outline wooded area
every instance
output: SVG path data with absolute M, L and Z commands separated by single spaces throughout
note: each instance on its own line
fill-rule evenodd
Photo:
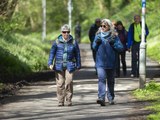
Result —
M 7 28 L 11 27 L 8 31 L 11 29 L 13 30 L 18 29 L 20 30 L 29 29 L 33 31 L 39 31 L 41 30 L 42 20 L 42 1 L 40 0 L 1 0 L 0 3 L 0 20 L 4 22 L 5 23 L 6 22 L 9 24 L 1 24 L 0 27 L 4 29 L 0 29 L 6 32 L 6 26 Z M 72 23 L 75 24 L 77 20 L 78 21 L 83 24 L 91 24 L 97 16 L 103 18 L 101 17 L 111 16 L 116 13 L 116 10 L 111 9 L 115 7 L 117 7 L 115 6 L 122 8 L 131 2 L 129 1 L 131 0 L 120 0 L 116 6 L 114 5 L 116 1 L 117 0 L 96 0 L 98 1 L 92 0 L 82 0 L 76 1 L 78 0 L 72 0 L 72 8 L 73 6 L 72 15 Z M 57 30 L 64 23 L 68 23 L 68 13 L 67 6 L 68 0 L 61 0 L 63 1 L 55 0 L 46 0 L 46 5 L 47 27 L 47 31 L 49 32 L 53 30 Z M 86 29 L 85 26 L 84 29 Z
M 24 73 L 41 71 L 47 69 L 47 62 L 50 46 L 49 40 L 53 40 L 58 36 L 61 25 L 68 22 L 68 0 L 46 0 L 46 24 L 47 36 L 46 41 L 42 43 L 42 25 L 43 21 L 42 16 L 42 0 L 1 0 L 0 3 L 0 53 L 1 59 L 0 68 L 0 82 L 3 78 L 4 81 L 8 75 L 11 82 L 14 76 L 26 75 Z M 128 31 L 128 27 L 133 21 L 133 16 L 136 14 L 141 14 L 141 0 L 133 0 L 135 1 L 127 0 L 72 0 L 72 30 L 78 20 L 81 24 L 82 30 L 82 38 L 81 42 L 85 43 L 89 43 L 88 35 L 88 31 L 91 25 L 97 17 L 102 18 L 108 18 L 114 21 L 121 20 Z M 148 43 L 147 48 L 147 55 L 156 60 L 160 61 L 159 49 L 160 29 L 159 18 L 160 20 L 160 4 L 159 0 L 148 0 L 146 6 L 146 22 L 149 28 L 150 33 L 147 39 Z M 39 59 L 40 55 L 44 59 Z

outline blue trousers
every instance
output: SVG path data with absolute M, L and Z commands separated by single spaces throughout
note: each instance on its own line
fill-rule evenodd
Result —
M 98 78 L 98 98 L 105 101 L 106 91 L 106 78 L 107 80 L 107 96 L 108 100 L 113 100 L 115 96 L 114 93 L 114 82 L 115 84 L 114 75 L 114 69 L 107 69 L 101 68 L 97 68 Z

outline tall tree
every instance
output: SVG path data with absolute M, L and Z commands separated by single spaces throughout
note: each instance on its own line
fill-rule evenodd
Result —
M 0 15 L 1 17 L 5 17 L 7 12 L 8 0 L 1 0 L 0 3 Z
M 43 10 L 42 14 L 43 18 L 42 29 L 42 40 L 43 42 L 46 38 L 46 0 L 42 0 L 42 8 Z
M 112 4 L 111 0 L 104 0 L 103 3 L 104 1 L 104 6 L 107 8 L 108 12 L 108 18 L 111 14 L 111 8 Z
M 10 0 L 10 3 L 8 7 L 8 11 L 6 16 L 8 20 L 9 19 L 10 20 L 11 19 L 14 12 L 17 4 L 18 2 L 18 0 Z
M 18 4 L 18 0 L 1 0 L 0 3 L 0 16 L 7 19 L 8 20 L 10 20 L 11 19 L 14 12 L 17 4 Z
M 121 4 L 120 5 L 120 9 L 124 7 L 130 3 L 132 1 L 130 0 L 122 0 Z

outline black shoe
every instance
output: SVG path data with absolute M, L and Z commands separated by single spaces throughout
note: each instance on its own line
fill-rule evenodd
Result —
M 114 105 L 115 104 L 113 100 L 109 100 L 109 104 L 112 105 Z
M 138 78 L 139 78 L 139 74 L 135 76 L 137 77 Z
M 97 104 L 100 104 L 101 106 L 105 106 L 105 101 L 100 99 L 98 99 L 97 102 Z
M 124 70 L 123 75 L 124 76 L 128 75 L 127 74 Z
M 115 75 L 116 78 L 119 78 L 121 76 L 119 75 Z

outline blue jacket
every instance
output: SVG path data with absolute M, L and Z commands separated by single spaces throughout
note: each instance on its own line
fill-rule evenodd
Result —
M 80 69 L 81 67 L 81 63 L 80 52 L 78 44 L 73 38 L 70 34 L 69 39 L 67 42 L 67 43 L 64 42 L 62 38 L 62 35 L 61 35 L 57 37 L 59 38 L 58 39 L 54 41 L 52 46 L 50 52 L 48 63 L 48 65 L 52 65 L 53 63 L 53 59 L 54 61 L 54 67 L 53 69 L 57 71 L 62 71 L 64 69 L 63 64 L 64 64 L 63 57 L 65 46 L 65 44 L 67 45 L 67 49 L 66 51 L 67 55 L 66 62 L 66 67 L 69 72 L 72 72 L 76 70 L 76 69 Z
M 134 41 L 134 23 L 132 23 L 129 28 L 128 33 L 128 42 L 126 43 L 128 43 L 127 47 L 130 48 L 132 45 Z M 147 25 L 145 25 L 145 30 L 146 34 L 145 32 L 145 38 L 148 36 L 149 32 Z M 140 24 L 141 24 L 141 23 L 140 22 Z
M 101 37 L 101 36 L 100 32 L 99 34 L 97 34 L 94 40 L 92 47 L 96 52 L 96 68 L 100 68 L 99 67 L 106 69 L 114 69 L 115 67 L 115 52 L 111 45 L 110 46 L 111 35 L 109 35 L 106 37 Z M 114 39 L 118 39 L 117 35 Z

